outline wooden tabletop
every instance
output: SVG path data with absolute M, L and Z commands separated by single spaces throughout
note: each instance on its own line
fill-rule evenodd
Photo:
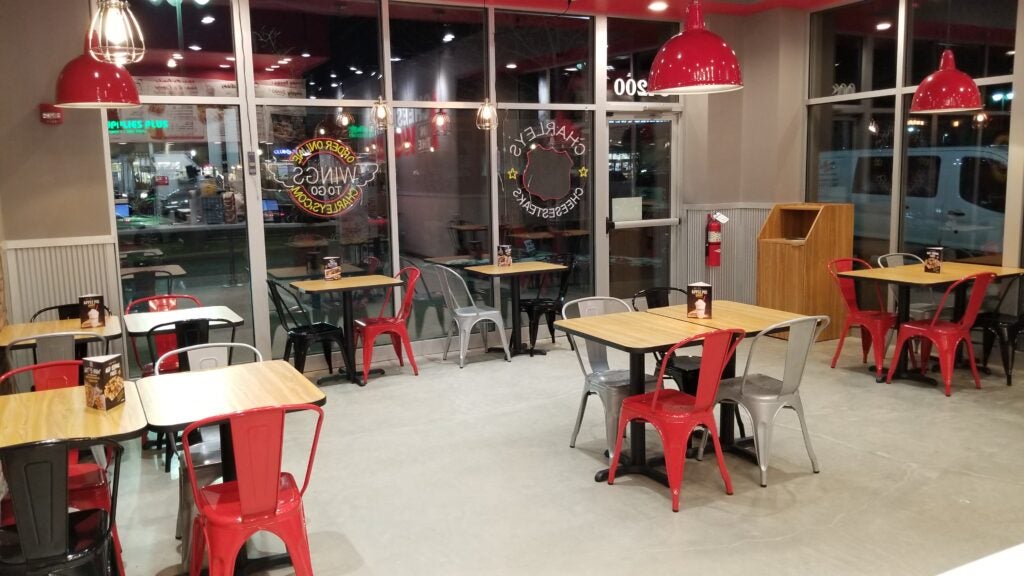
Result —
M 129 335 L 138 336 L 147 334 L 152 328 L 161 324 L 186 320 L 203 319 L 221 319 L 229 321 L 232 325 L 237 326 L 244 324 L 244 319 L 226 306 L 203 306 L 201 307 L 189 308 L 152 312 L 143 312 L 126 314 L 124 318 L 126 330 Z M 216 329 L 217 323 L 210 326 Z M 168 327 L 168 331 L 173 330 L 172 326 Z
M 323 277 L 322 269 L 310 273 L 305 266 L 294 266 L 292 267 L 285 267 L 268 269 L 267 273 L 274 278 L 280 280 L 287 280 L 305 278 Z M 343 274 L 357 274 L 363 272 L 363 269 L 348 263 L 340 263 L 339 265 Z
M 727 329 L 736 328 L 744 330 L 748 335 L 757 333 L 774 324 L 805 317 L 799 314 L 737 302 L 724 300 L 713 300 L 712 309 L 713 318 L 707 319 L 687 318 L 687 306 L 681 305 L 647 309 L 649 313 L 695 324 L 712 329 Z
M 147 272 L 151 271 L 156 272 L 165 272 L 174 277 L 186 275 L 185 271 L 181 266 L 172 264 L 170 265 L 160 265 L 137 267 L 127 267 L 121 269 L 121 279 L 129 279 L 134 273 L 141 272 Z
M 389 276 L 379 275 L 365 275 L 358 276 L 343 277 L 337 280 L 326 280 L 320 279 L 291 282 L 291 286 L 304 293 L 316 293 L 339 292 L 370 288 L 401 285 L 402 281 Z
M 12 341 L 22 338 L 33 337 L 64 332 L 89 332 L 97 334 L 105 340 L 110 340 L 121 336 L 121 321 L 118 316 L 108 315 L 105 320 L 105 327 L 82 329 L 80 319 L 47 321 L 13 324 L 9 324 L 0 331 L 0 347 L 7 347 Z
M 165 431 L 184 429 L 187 425 L 205 418 L 261 407 L 308 403 L 322 405 L 327 401 L 323 392 L 288 363 L 280 360 L 262 362 L 242 364 L 211 370 L 196 372 L 181 372 L 143 378 L 136 383 L 140 400 L 150 429 Z
M 4 395 L 0 396 L 0 448 L 50 439 L 105 438 L 121 440 L 138 436 L 148 423 L 135 384 L 130 381 L 124 381 L 126 403 L 106 411 L 86 407 L 86 389 L 80 386 L 51 390 Z
M 556 329 L 591 340 L 631 353 L 646 353 L 665 349 L 687 338 L 710 331 L 708 328 L 691 322 L 684 322 L 664 316 L 642 312 L 624 312 L 579 318 L 559 320 L 555 322 Z
M 511 276 L 565 270 L 567 266 L 546 262 L 532 261 L 530 262 L 515 262 L 510 266 L 498 266 L 493 264 L 474 266 L 465 268 L 468 272 L 484 276 Z
M 895 284 L 899 284 L 923 286 L 935 286 L 949 284 L 973 274 L 989 272 L 993 273 L 1000 277 L 1018 276 L 1024 274 L 1024 269 L 957 262 L 942 262 L 940 273 L 932 273 L 924 272 L 924 265 L 917 263 L 908 265 L 883 268 L 862 269 L 844 272 L 840 272 L 839 276 L 852 278 L 873 280 Z

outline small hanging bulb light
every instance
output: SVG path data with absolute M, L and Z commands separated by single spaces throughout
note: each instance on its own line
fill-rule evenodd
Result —
M 349 126 L 352 122 L 352 118 L 350 114 L 344 112 L 343 108 L 339 108 L 335 118 L 335 123 L 339 126 L 344 128 Z
M 141 61 L 145 52 L 144 39 L 138 23 L 125 0 L 99 0 L 98 9 L 91 22 L 88 39 L 90 56 L 99 61 L 122 65 Z
M 382 95 L 373 105 L 371 110 L 375 127 L 380 131 L 386 131 L 392 122 L 392 112 L 389 106 L 384 101 Z
M 485 130 L 490 130 L 494 128 L 496 124 L 496 113 L 494 105 L 490 103 L 489 99 L 485 99 L 484 103 L 478 108 L 476 116 L 476 125 L 478 129 Z
M 441 135 L 446 135 L 449 133 L 450 125 L 450 119 L 447 113 L 442 109 L 437 109 L 433 115 L 431 120 L 436 134 Z

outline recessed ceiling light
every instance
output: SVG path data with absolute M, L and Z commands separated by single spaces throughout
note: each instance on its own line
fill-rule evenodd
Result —
M 402 61 L 402 57 L 392 56 L 390 59 L 391 62 L 397 62 Z
M 1015 54 L 1015 50 L 1008 50 L 1005 54 L 1008 56 L 1014 56 Z
M 228 56 L 224 58 L 226 59 L 225 60 L 232 62 L 236 61 L 236 58 L 232 56 Z
M 880 31 L 884 31 L 888 30 L 892 28 L 892 23 L 888 21 L 883 21 L 876 24 L 876 30 Z
M 183 55 L 179 53 L 173 53 L 172 56 L 173 59 L 177 60 L 181 60 L 183 59 Z
M 331 85 L 329 85 L 333 88 L 337 88 L 338 87 L 338 83 L 331 83 Z
M 357 75 L 362 75 L 363 73 L 363 71 L 361 70 L 356 70 L 355 73 Z
M 349 70 L 354 72 L 358 69 L 355 67 L 350 65 Z
M 333 78 L 337 78 L 337 74 L 333 72 L 331 74 L 330 72 L 330 77 Z
M 668 3 L 664 1 L 660 0 L 652 1 L 648 6 L 648 10 L 655 12 L 660 12 L 665 11 L 668 7 Z
M 203 6 L 209 3 L 209 0 L 195 0 L 195 3 L 198 5 Z
M 314 80 L 313 82 L 312 80 L 308 82 L 308 85 L 313 86 L 316 84 Z
M 277 62 L 278 65 L 284 65 L 289 63 L 289 60 L 283 59 Z
M 225 69 L 231 68 L 231 66 L 227 64 L 220 64 L 219 67 Z
M 272 65 L 268 68 L 276 70 L 281 66 L 276 65 Z
M 577 72 L 578 70 L 577 68 L 573 67 L 567 67 L 563 70 L 570 72 Z
M 284 58 L 280 61 L 283 63 L 290 63 L 292 60 L 292 58 Z
M 176 68 L 178 64 L 177 65 L 177 61 L 173 58 L 169 59 L 168 58 L 167 64 L 166 64 L 168 68 Z
M 270 67 L 265 68 L 265 70 L 269 72 L 273 72 L 274 70 L 274 68 Z
M 448 43 L 454 40 L 455 39 L 455 35 L 453 33 L 449 32 L 443 36 L 442 41 L 446 43 Z
M 505 67 L 508 69 L 512 69 L 513 70 L 518 68 L 517 64 L 513 62 L 511 62 L 505 65 Z
M 202 24 L 210 24 L 214 22 L 215 18 L 211 16 L 207 15 L 202 18 L 201 21 Z
M 314 95 L 312 95 L 308 97 L 310 98 L 308 99 L 316 99 L 318 98 Z
M 189 49 L 195 51 L 199 51 L 203 49 L 198 45 L 196 44 L 191 44 L 193 45 L 188 46 Z

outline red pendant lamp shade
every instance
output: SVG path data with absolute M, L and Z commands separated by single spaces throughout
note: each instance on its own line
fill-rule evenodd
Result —
M 930 75 L 921 82 L 913 96 L 910 112 L 923 114 L 952 113 L 971 111 L 982 109 L 982 103 L 979 89 L 971 77 L 956 68 L 953 52 L 947 48 L 942 54 L 939 70 Z
M 685 30 L 672 38 L 661 48 L 654 61 L 649 76 L 649 92 L 659 95 L 714 93 L 737 90 L 743 87 L 740 69 L 735 52 L 722 38 L 706 29 L 698 0 L 693 0 L 688 9 Z
M 62 70 L 57 81 L 56 96 L 56 106 L 68 108 L 127 108 L 140 106 L 139 95 L 133 79 L 125 69 L 113 64 L 96 60 L 88 52 L 88 41 L 84 53 L 69 62 Z

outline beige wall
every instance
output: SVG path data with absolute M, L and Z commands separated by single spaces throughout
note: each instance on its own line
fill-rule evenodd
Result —
M 111 231 L 100 112 L 95 110 L 65 110 L 65 124 L 58 126 L 42 125 L 38 119 L 38 103 L 53 103 L 57 78 L 64 64 L 80 53 L 89 19 L 88 4 L 83 1 L 52 0 L 4 1 L 0 30 L 0 77 L 5 78 L 3 104 L 0 109 L 0 231 L 6 240 L 109 235 Z
M 739 56 L 745 86 L 741 91 L 722 94 L 685 97 L 683 202 L 687 204 L 799 201 L 803 199 L 804 126 L 805 122 L 804 52 L 807 39 L 807 14 L 801 11 L 777 9 L 745 17 L 714 16 L 707 19 L 709 28 L 724 37 Z

